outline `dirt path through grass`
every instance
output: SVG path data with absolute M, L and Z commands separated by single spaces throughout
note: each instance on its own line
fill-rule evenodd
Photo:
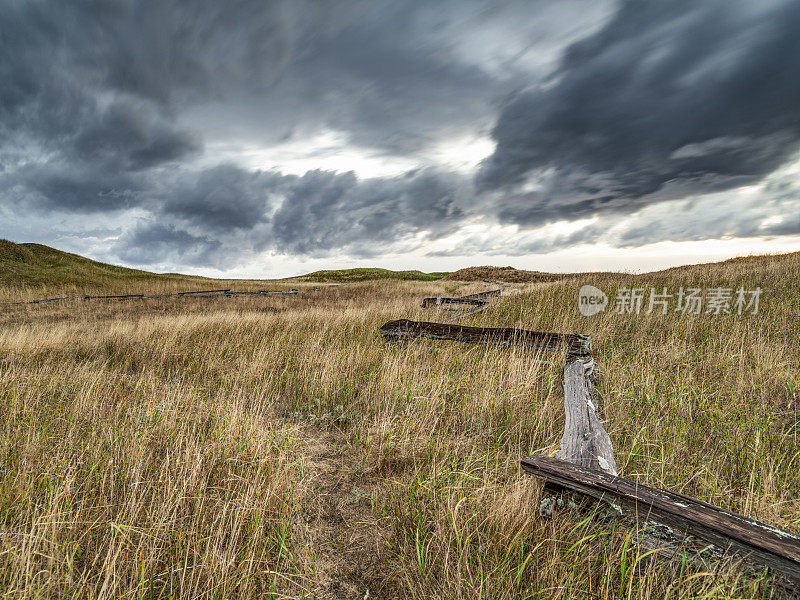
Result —
M 362 454 L 349 443 L 345 434 L 335 428 L 326 429 L 308 428 L 302 459 L 302 505 L 297 538 L 305 542 L 309 567 L 311 597 L 318 599 L 389 598 L 396 596 L 396 590 L 385 582 L 387 574 L 381 569 L 387 561 L 386 550 L 387 522 L 381 520 L 375 502 L 380 496 L 376 478 L 364 474 Z

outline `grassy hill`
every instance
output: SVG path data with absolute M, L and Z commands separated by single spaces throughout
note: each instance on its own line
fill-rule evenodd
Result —
M 510 266 L 503 267 L 489 266 L 480 266 L 476 267 L 470 267 L 461 269 L 447 275 L 445 279 L 456 281 L 481 281 L 485 280 L 512 283 L 520 283 L 543 282 L 555 281 L 563 279 L 566 275 L 516 269 Z
M 161 274 L 104 263 L 35 243 L 17 243 L 0 239 L 0 285 L 64 287 L 118 288 L 122 285 L 151 284 L 200 284 L 204 285 L 229 281 L 174 273 Z M 323 270 L 282 280 L 286 282 L 297 282 L 350 283 L 374 280 L 430 281 L 441 279 L 449 273 L 426 273 L 416 270 L 398 271 L 376 268 L 356 268 L 337 270 Z
M 386 279 L 392 280 L 415 281 L 434 281 L 447 276 L 448 272 L 441 272 L 425 273 L 418 270 L 395 271 L 379 268 L 352 268 L 354 269 L 330 270 L 322 270 L 289 279 L 293 281 L 306 282 L 328 282 L 347 283 Z
M 201 281 L 205 278 L 175 274 L 160 274 L 103 263 L 36 243 L 25 243 L 19 244 L 5 240 L 0 240 L 0 285 L 16 285 L 81 286 L 102 287 L 123 280 L 127 282 L 178 281 L 191 282 Z

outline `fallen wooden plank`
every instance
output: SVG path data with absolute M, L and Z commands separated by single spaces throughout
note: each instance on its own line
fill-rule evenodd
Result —
M 257 291 L 245 291 L 229 292 L 223 295 L 228 297 L 239 296 L 253 296 L 276 295 L 287 295 L 285 294 L 293 295 L 297 294 L 299 290 L 293 289 L 292 290 L 276 291 L 261 290 Z
M 194 292 L 177 292 L 177 296 L 192 296 L 196 294 L 223 294 L 226 292 L 230 292 L 230 288 L 226 290 L 198 290 Z
M 535 454 L 520 461 L 524 470 L 551 483 L 621 507 L 642 519 L 658 521 L 683 534 L 689 534 L 710 542 L 724 549 L 730 549 L 794 578 L 800 579 L 800 536 L 678 493 L 649 487 L 605 472 L 586 468 L 558 458 Z
M 88 295 L 83 297 L 84 300 L 107 299 L 121 299 L 140 298 L 144 298 L 144 294 L 125 294 L 123 295 L 112 295 L 94 296 Z
M 69 300 L 82 299 L 85 297 L 81 295 L 79 296 L 59 297 L 53 298 L 49 298 L 34 300 L 27 303 L 35 304 L 50 302 Z
M 467 310 L 463 310 L 455 312 L 455 314 L 449 318 L 445 319 L 441 319 L 439 322 L 444 324 L 453 322 L 474 314 L 481 312 L 487 309 L 489 305 L 488 303 L 483 303 L 483 304 Z
M 434 306 L 439 306 L 446 308 L 450 305 L 468 305 L 479 306 L 486 303 L 491 299 L 498 298 L 501 294 L 501 290 L 497 289 L 458 297 L 432 297 L 424 298 L 421 305 L 424 308 L 430 308 Z
M 488 300 L 501 297 L 501 289 L 495 290 L 490 290 L 483 292 L 461 296 L 460 299 L 467 300 L 469 299 L 474 300 Z
M 591 336 L 576 334 L 563 334 L 538 332 L 509 328 L 488 328 L 427 322 L 419 322 L 402 319 L 388 322 L 379 329 L 383 337 L 395 339 L 424 338 L 496 345 L 515 345 L 535 349 L 550 351 L 563 351 L 572 356 L 584 356 L 591 352 Z
M 176 295 L 184 296 L 189 295 L 194 295 L 201 294 L 205 295 L 210 294 L 220 294 L 232 291 L 229 289 L 217 289 L 215 290 L 208 290 L 190 291 L 178 292 Z
M 567 362 L 563 371 L 563 381 L 564 405 L 566 417 L 564 432 L 557 457 L 587 468 L 602 470 L 613 475 L 617 474 L 611 441 L 596 413 L 596 399 L 590 377 L 593 361 L 575 357 Z
M 482 281 L 485 283 L 489 284 L 498 285 L 502 287 L 503 288 L 508 287 L 512 284 L 506 282 L 496 281 L 484 279 Z
M 228 289 L 216 289 L 214 290 L 202 290 L 198 291 L 184 292 L 184 295 L 199 294 L 207 294 L 224 293 L 232 290 Z
M 480 306 L 486 304 L 486 301 L 478 299 L 455 297 L 430 297 L 422 299 L 421 308 L 430 308 L 435 306 L 447 308 L 449 306 Z

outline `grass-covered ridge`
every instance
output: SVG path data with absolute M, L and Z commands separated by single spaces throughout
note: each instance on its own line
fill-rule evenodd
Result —
M 83 287 L 94 290 L 106 288 L 113 291 L 126 290 L 136 290 L 138 284 L 156 283 L 169 284 L 186 284 L 187 288 L 212 285 L 233 281 L 171 273 L 161 274 L 104 263 L 35 243 L 16 243 L 0 239 L 0 286 L 44 287 L 54 290 L 61 288 L 68 291 L 76 291 Z M 338 270 L 324 270 L 280 280 L 286 282 L 352 283 L 374 280 L 431 281 L 440 279 L 449 273 L 426 273 L 416 270 L 397 271 L 378 268 L 354 268 Z M 267 279 L 251 281 L 269 281 Z
M 90 286 L 95 287 L 107 285 L 124 280 L 132 282 L 151 282 L 159 280 L 188 281 L 204 279 L 187 275 L 169 274 L 160 274 L 103 263 L 37 243 L 24 243 L 20 244 L 0 239 L 0 285 L 56 286 Z
M 397 271 L 379 268 L 353 268 L 349 269 L 316 271 L 308 274 L 288 279 L 292 281 L 313 282 L 327 282 L 346 283 L 361 282 L 373 280 L 431 281 L 437 280 L 447 276 L 449 272 L 439 272 L 427 273 L 416 270 Z

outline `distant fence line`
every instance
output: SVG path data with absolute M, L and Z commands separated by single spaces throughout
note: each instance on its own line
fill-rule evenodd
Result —
M 65 301 L 112 300 L 158 299 L 174 297 L 183 298 L 216 297 L 260 296 L 277 295 L 296 295 L 302 291 L 319 291 L 321 287 L 316 286 L 301 290 L 295 288 L 288 290 L 234 291 L 230 289 L 187 291 L 159 294 L 132 294 L 110 295 L 80 295 L 39 299 L 10 303 L 18 305 L 25 304 L 36 304 Z M 332 285 L 327 287 L 336 287 Z
M 440 324 L 450 323 L 483 311 L 494 301 L 499 299 L 504 290 L 511 286 L 506 283 L 487 280 L 483 282 L 501 286 L 501 288 L 457 297 L 432 297 L 424 298 L 421 304 L 422 308 L 431 309 L 435 308 L 454 312 L 453 316 L 447 319 L 441 319 Z M 520 291 L 516 288 L 508 291 L 508 293 L 515 293 Z

